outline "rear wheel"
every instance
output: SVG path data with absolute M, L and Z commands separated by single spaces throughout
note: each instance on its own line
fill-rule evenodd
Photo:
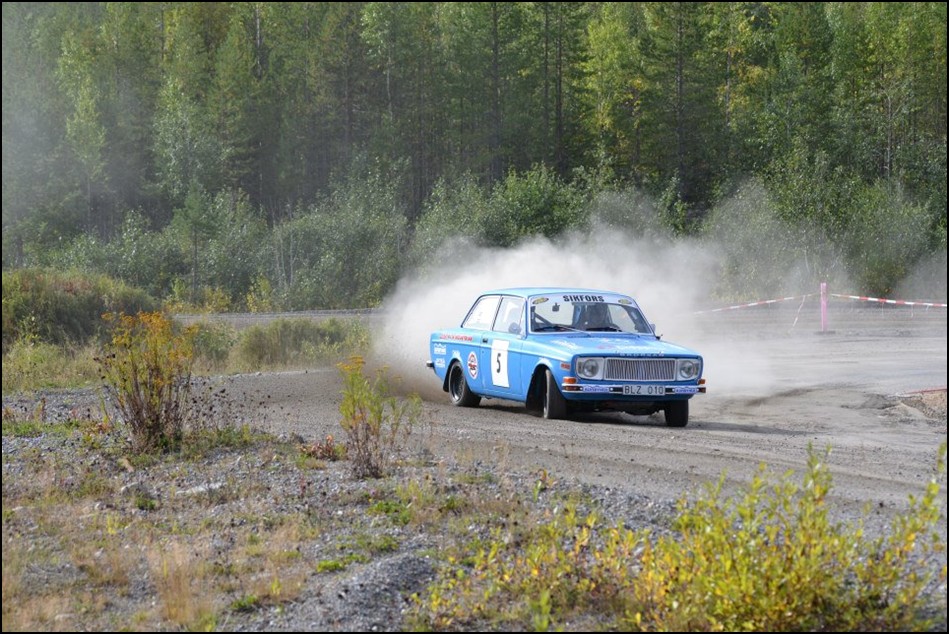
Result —
M 460 363 L 455 362 L 449 370 L 448 390 L 453 405 L 463 407 L 476 407 L 480 402 L 481 398 L 472 392 L 467 383 L 464 371 Z
M 563 419 L 566 415 L 566 401 L 550 369 L 546 370 L 546 388 L 543 401 L 543 417 L 547 419 Z
M 684 427 L 688 424 L 689 410 L 689 400 L 681 400 L 679 401 L 672 401 L 666 404 L 664 408 L 664 415 L 667 426 L 674 427 Z

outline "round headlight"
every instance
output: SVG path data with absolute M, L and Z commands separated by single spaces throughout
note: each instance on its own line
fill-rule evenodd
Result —
M 581 359 L 578 364 L 578 374 L 585 378 L 594 378 L 598 375 L 600 366 L 598 359 Z
M 679 371 L 678 369 L 679 379 L 686 380 L 693 379 L 698 375 L 700 366 L 697 361 L 689 359 L 684 359 L 679 361 Z

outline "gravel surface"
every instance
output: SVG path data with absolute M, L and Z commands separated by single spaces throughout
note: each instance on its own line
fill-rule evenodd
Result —
M 570 499 L 608 523 L 666 533 L 675 510 L 675 500 L 657 500 L 631 492 L 533 473 L 501 470 L 498 465 L 434 454 L 426 437 L 405 451 L 403 461 L 382 480 L 355 480 L 345 460 L 302 464 L 299 449 L 312 444 L 296 434 L 258 437 L 240 448 L 219 447 L 182 458 L 161 459 L 133 466 L 126 456 L 127 440 L 116 430 L 93 434 L 90 420 L 64 432 L 57 424 L 95 411 L 98 398 L 93 391 L 73 390 L 3 398 L 7 417 L 44 416 L 38 433 L 3 435 L 4 549 L 27 549 L 29 563 L 4 567 L 17 577 L 18 594 L 47 593 L 83 585 L 109 593 L 109 597 L 96 607 L 76 608 L 74 600 L 9 620 L 4 610 L 4 629 L 80 631 L 134 628 L 203 627 L 208 623 L 180 607 L 181 617 L 170 616 L 159 572 L 177 566 L 197 580 L 184 589 L 197 595 L 212 594 L 213 628 L 234 631 L 400 631 L 413 593 L 422 593 L 435 576 L 443 552 L 475 538 L 489 540 L 491 527 L 539 516 Z M 432 506 L 456 497 L 475 510 L 460 528 L 453 512 L 428 518 L 411 512 L 407 520 L 376 510 L 381 502 L 394 502 L 420 482 Z M 252 545 L 270 542 L 257 557 L 266 560 L 256 566 L 246 563 Z M 237 601 L 252 596 L 260 598 L 251 610 L 235 607 Z M 345 562 L 345 569 L 320 572 L 321 562 Z M 103 518 L 120 518 L 115 532 L 103 528 Z M 171 553 L 159 565 L 145 550 Z M 281 579 L 282 597 L 272 594 L 272 577 Z M 43 505 L 43 497 L 62 504 L 61 508 Z M 88 541 L 97 543 L 91 556 L 83 548 Z
M 231 414 L 271 434 L 239 448 L 210 450 L 189 458 L 142 465 L 124 462 L 119 433 L 90 433 L 90 422 L 76 434 L 3 435 L 4 605 L 8 596 L 8 555 L 16 563 L 14 547 L 26 552 L 18 566 L 22 594 L 74 583 L 97 589 L 90 562 L 115 559 L 125 588 L 111 597 L 90 597 L 85 608 L 68 605 L 35 610 L 32 619 L 9 623 L 5 606 L 4 629 L 66 630 L 169 627 L 161 575 L 179 548 L 186 552 L 180 560 L 210 565 L 192 571 L 191 594 L 212 583 L 221 588 L 213 627 L 230 630 L 394 631 L 403 628 L 410 595 L 427 587 L 446 548 L 487 533 L 487 525 L 458 526 L 453 513 L 395 521 L 378 504 L 409 499 L 405 491 L 421 486 L 439 500 L 460 498 L 500 522 L 574 498 L 585 508 L 596 506 L 605 522 L 666 531 L 678 498 L 725 474 L 726 490 L 735 490 L 765 461 L 777 473 L 804 468 L 808 446 L 832 449 L 828 462 L 834 477 L 833 511 L 843 520 L 865 518 L 868 532 L 880 531 L 931 479 L 938 445 L 946 441 L 946 322 L 944 313 L 896 320 L 859 312 L 835 323 L 835 331 L 827 336 L 788 328 L 788 313 L 724 317 L 689 337 L 668 337 L 705 353 L 709 395 L 695 397 L 687 429 L 667 429 L 660 416 L 638 417 L 606 413 L 553 422 L 531 417 L 520 404 L 489 400 L 476 409 L 452 408 L 430 374 L 404 369 L 405 388 L 424 397 L 424 414 L 402 466 L 383 481 L 354 481 L 344 461 L 305 465 L 299 448 L 338 434 L 340 379 L 334 367 L 220 378 L 235 408 Z M 5 418 L 97 419 L 100 400 L 95 392 L 78 390 L 3 397 Z M 55 510 L 34 508 L 22 502 L 40 493 L 63 503 L 72 523 L 96 538 L 96 546 L 56 553 L 41 528 L 55 522 Z M 125 559 L 114 554 L 154 545 L 152 533 L 142 527 L 175 525 L 180 537 L 160 543 L 167 558 L 158 564 L 143 554 Z M 941 598 L 941 631 L 945 630 L 945 582 L 932 590 Z M 326 561 L 346 563 L 341 571 L 315 572 Z M 114 533 L 105 520 L 121 517 L 121 527 Z M 252 596 L 260 599 L 244 610 L 239 600 Z M 945 568 L 945 552 L 932 566 Z M 114 546 L 101 535 L 118 535 Z M 89 494 L 90 473 L 97 488 Z M 945 477 L 940 502 L 946 504 Z

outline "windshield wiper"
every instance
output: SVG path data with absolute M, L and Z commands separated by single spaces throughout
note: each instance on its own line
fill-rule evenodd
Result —
M 535 327 L 533 328 L 533 332 L 537 333 L 542 332 L 547 332 L 554 331 L 558 332 L 567 331 L 582 333 L 586 332 L 566 325 L 556 324 L 551 325 L 546 325 Z

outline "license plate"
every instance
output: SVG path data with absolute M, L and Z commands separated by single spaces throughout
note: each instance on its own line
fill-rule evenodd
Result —
M 623 395 L 637 395 L 656 396 L 665 394 L 665 385 L 623 385 Z

